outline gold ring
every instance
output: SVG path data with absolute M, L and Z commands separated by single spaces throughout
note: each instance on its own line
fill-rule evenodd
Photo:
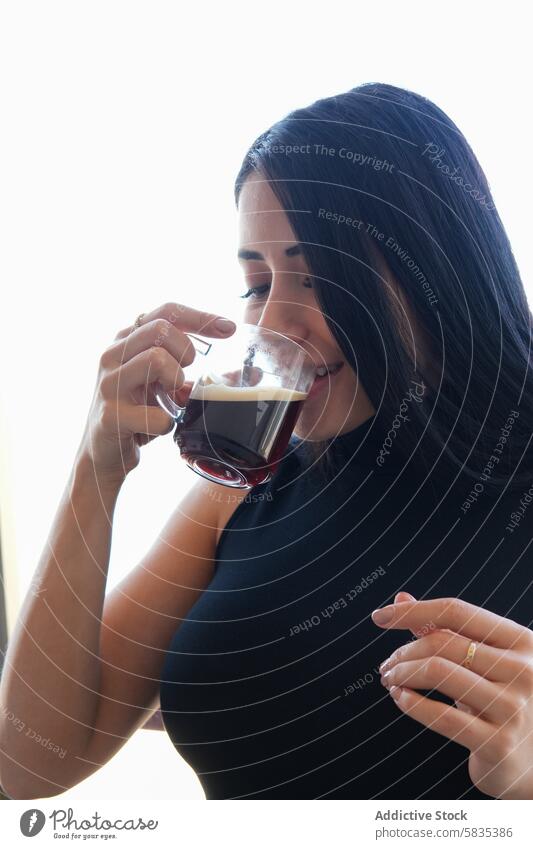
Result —
M 144 311 L 143 313 L 139 314 L 139 315 L 135 321 L 134 325 L 133 326 L 133 330 L 138 328 L 140 326 L 141 320 L 146 314 Z
M 477 646 L 476 642 L 472 641 L 468 648 L 467 654 L 461 665 L 466 668 L 470 668 L 472 664 L 476 649 Z

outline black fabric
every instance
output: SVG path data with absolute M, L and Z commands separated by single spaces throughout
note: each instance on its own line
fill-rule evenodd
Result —
M 497 497 L 483 493 L 465 514 L 461 508 L 473 486 L 472 479 L 436 483 L 431 475 L 396 464 L 393 450 L 381 469 L 374 462 L 381 444 L 374 417 L 337 438 L 349 462 L 328 485 L 309 460 L 307 445 L 293 438 L 272 481 L 254 488 L 233 514 L 218 543 L 214 577 L 171 639 L 162 672 L 161 703 L 164 725 L 179 753 L 197 773 L 208 799 L 486 799 L 468 777 L 468 750 L 403 714 L 381 683 L 377 667 L 397 647 L 415 638 L 410 631 L 384 631 L 371 621 L 371 611 L 392 601 L 403 588 L 419 599 L 459 597 L 530 627 L 533 615 L 531 517 L 526 514 L 512 534 L 506 527 L 521 495 Z M 419 692 L 452 705 L 454 700 L 437 691 Z

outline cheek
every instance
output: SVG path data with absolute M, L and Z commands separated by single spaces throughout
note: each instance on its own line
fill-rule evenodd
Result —
M 343 369 L 342 384 L 338 385 L 340 390 L 346 403 L 352 404 L 353 403 L 358 406 L 366 395 L 364 388 L 361 383 L 360 383 L 356 374 L 351 368 L 346 369 L 346 364 Z
M 358 379 L 356 374 L 345 359 L 345 363 L 340 376 L 342 385 L 348 389 L 353 390 L 357 387 Z

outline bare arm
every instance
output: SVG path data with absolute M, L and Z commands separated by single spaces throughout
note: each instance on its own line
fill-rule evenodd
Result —
M 155 542 L 140 562 L 105 599 L 100 652 L 102 663 L 99 704 L 92 735 L 86 752 L 87 768 L 92 772 L 108 760 L 146 720 L 158 706 L 161 671 L 170 640 L 191 608 L 210 582 L 213 574 L 220 503 L 214 496 L 226 488 L 199 478 L 171 515 Z
M 94 489 L 92 507 L 85 487 L 83 498 L 71 502 L 77 505 L 77 522 L 67 502 L 59 512 L 50 539 L 63 540 L 56 548 L 57 562 L 63 565 L 62 576 L 53 557 L 47 558 L 48 576 L 39 585 L 47 591 L 26 599 L 16 632 L 10 644 L 0 695 L 0 783 L 12 798 L 37 798 L 59 794 L 98 770 L 121 748 L 158 705 L 160 672 L 171 637 L 212 578 L 220 504 L 215 496 L 223 488 L 199 477 L 175 510 L 145 557 L 104 599 L 105 581 L 88 552 L 99 552 L 102 574 L 107 572 L 111 531 L 103 509 L 96 518 Z M 61 750 L 46 749 L 24 734 L 29 726 Z M 9 713 L 26 723 L 22 732 L 18 731 L 15 719 L 6 719 Z M 76 579 L 86 569 L 92 569 L 92 581 Z M 47 609 L 43 601 L 49 593 L 57 601 Z M 25 637 L 25 628 L 38 636 L 35 642 Z M 108 494 L 108 512 L 114 503 L 113 495 Z M 72 589 L 77 587 L 82 604 L 74 597 Z

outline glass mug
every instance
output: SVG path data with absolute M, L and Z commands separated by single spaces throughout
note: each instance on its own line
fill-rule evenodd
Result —
M 159 404 L 176 422 L 173 438 L 179 448 L 181 456 L 192 470 L 211 481 L 234 488 L 249 489 L 271 479 L 287 446 L 304 402 L 314 382 L 316 367 L 311 357 L 300 345 L 281 334 L 257 325 L 242 323 L 229 338 L 207 342 L 187 333 L 196 350 L 208 359 L 201 363 L 200 375 L 194 382 L 185 407 L 178 406 L 158 381 L 155 396 Z

